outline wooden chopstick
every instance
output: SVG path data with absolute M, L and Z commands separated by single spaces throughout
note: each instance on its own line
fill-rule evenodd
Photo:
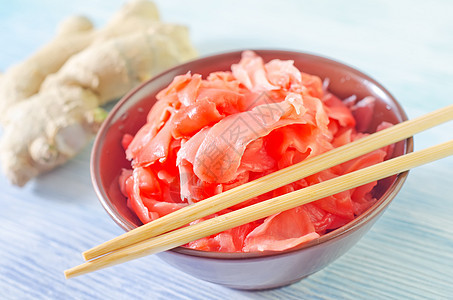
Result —
M 189 226 L 181 228 L 118 250 L 65 271 L 66 278 L 70 278 L 145 256 L 168 250 L 187 243 L 243 224 L 317 200 L 361 185 L 394 175 L 433 161 L 453 155 L 453 140 L 442 144 L 394 158 L 372 166 L 362 169 L 277 197 Z
M 408 138 L 417 133 L 444 123 L 453 119 L 453 104 L 417 118 L 400 123 L 356 141 L 317 156 L 240 186 L 176 211 L 121 235 L 82 253 L 86 261 L 138 242 L 178 228 L 191 222 L 272 190 L 339 164 L 382 147 Z

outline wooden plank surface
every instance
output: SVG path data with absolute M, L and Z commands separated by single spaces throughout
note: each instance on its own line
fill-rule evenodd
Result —
M 0 174 L 0 299 L 453 299 L 453 159 L 449 158 L 411 171 L 403 189 L 373 229 L 349 252 L 327 268 L 300 282 L 284 288 L 258 292 L 235 291 L 195 279 L 169 266 L 156 257 L 152 256 L 70 280 L 64 280 L 63 270 L 82 262 L 80 252 L 123 232 L 108 216 L 98 202 L 91 185 L 89 174 L 90 145 L 68 164 L 32 182 L 22 189 L 10 186 Z M 163 20 L 187 24 L 190 28 L 192 38 L 201 55 L 246 48 L 274 48 L 306 51 L 334 58 L 356 67 L 375 78 L 394 94 L 411 118 L 444 106 L 453 102 L 453 1 L 372 0 L 322 1 L 157 1 Z M 98 26 L 104 24 L 110 15 L 122 5 L 123 1 L 43 1 L 21 0 L 17 1 L 2 1 L 0 5 L 0 70 L 4 70 L 26 57 L 53 36 L 56 24 L 69 15 L 83 14 L 92 18 Z M 453 138 L 452 123 L 416 136 L 415 143 L 417 150 Z

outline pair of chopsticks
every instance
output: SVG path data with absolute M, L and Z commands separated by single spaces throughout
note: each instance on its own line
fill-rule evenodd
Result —
M 84 252 L 85 263 L 64 271 L 67 279 L 148 255 L 168 250 L 198 239 L 247 223 L 344 191 L 403 172 L 421 165 L 453 155 L 453 140 L 422 150 L 403 155 L 323 182 L 204 221 L 191 226 L 181 227 L 191 222 L 272 190 L 388 145 L 408 138 L 420 132 L 439 125 L 453 119 L 453 104 L 415 119 L 406 121 L 358 140 L 276 172 L 173 212 Z

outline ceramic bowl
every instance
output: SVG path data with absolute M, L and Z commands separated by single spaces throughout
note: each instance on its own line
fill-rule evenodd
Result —
M 348 224 L 296 248 L 280 252 L 223 253 L 201 251 L 180 247 L 158 254 L 165 261 L 176 268 L 198 278 L 231 288 L 252 290 L 274 288 L 294 283 L 309 275 L 322 269 L 334 261 L 350 249 L 373 225 L 400 190 L 408 173 L 403 173 L 380 181 L 374 191 L 378 199 L 376 203 L 366 211 Z M 240 61 L 241 50 L 202 58 L 173 68 L 155 77 L 136 88 L 119 101 L 112 110 L 98 133 L 94 144 L 91 161 L 91 172 L 93 184 L 101 203 L 107 212 L 120 227 L 127 231 L 141 225 L 137 217 L 128 209 L 125 198 L 119 190 L 118 177 L 122 168 L 130 168 L 130 162 L 126 160 L 120 141 L 125 133 L 134 134 L 144 123 L 149 110 L 155 102 L 156 94 L 168 85 L 176 75 L 184 74 L 189 71 L 205 76 L 214 71 L 229 70 L 231 65 Z M 294 60 L 295 66 L 304 72 L 330 79 L 329 90 L 341 98 L 355 95 L 360 98 L 373 95 L 378 101 L 368 127 L 368 132 L 373 132 L 378 124 L 384 121 L 397 123 L 407 119 L 405 112 L 391 94 L 375 80 L 354 68 L 330 59 L 306 53 L 272 50 L 255 50 L 266 61 L 276 58 L 284 60 Z M 395 144 L 394 155 L 400 155 L 413 150 L 412 138 Z

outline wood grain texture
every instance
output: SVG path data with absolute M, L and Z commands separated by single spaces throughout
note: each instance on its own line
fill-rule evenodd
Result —
M 298 283 L 279 289 L 256 292 L 235 291 L 195 279 L 167 265 L 154 255 L 71 280 L 64 280 L 63 270 L 80 263 L 82 251 L 122 233 L 99 204 L 92 188 L 89 173 L 90 145 L 83 152 L 68 164 L 32 182 L 22 189 L 10 186 L 0 174 L 0 299 L 453 299 L 453 159 L 449 158 L 411 171 L 404 188 L 371 231 L 349 252 L 327 268 Z M 202 55 L 242 48 L 278 48 L 311 52 L 334 58 L 356 67 L 380 81 L 401 103 L 411 118 L 453 103 L 453 24 L 452 20 L 453 1 L 374 0 L 365 2 L 356 0 L 338 1 L 287 1 L 284 6 L 278 1 L 174 1 L 157 1 L 163 20 L 189 24 L 194 42 Z M 0 3 L 0 70 L 4 70 L 27 56 L 52 37 L 57 23 L 71 14 L 85 14 L 93 18 L 97 25 L 104 24 L 108 17 L 122 5 L 123 1 L 89 0 L 69 2 L 20 0 Z M 451 123 L 415 137 L 415 148 L 419 149 L 453 138 Z

